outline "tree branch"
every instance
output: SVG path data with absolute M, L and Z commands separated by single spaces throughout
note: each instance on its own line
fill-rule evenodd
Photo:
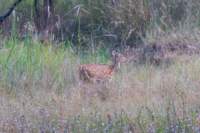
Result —
M 0 16 L 0 24 L 9 16 L 10 16 L 13 11 L 16 7 L 22 0 L 19 0 L 15 1 L 11 7 L 9 9 L 4 15 Z

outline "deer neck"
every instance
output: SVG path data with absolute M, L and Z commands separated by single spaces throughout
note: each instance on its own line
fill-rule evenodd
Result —
M 116 70 L 118 64 L 117 61 L 114 61 L 110 66 L 110 68 L 112 72 Z

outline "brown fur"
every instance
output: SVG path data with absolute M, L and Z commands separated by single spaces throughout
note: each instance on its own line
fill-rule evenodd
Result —
M 126 61 L 126 58 L 122 55 L 118 53 L 114 52 L 112 52 L 112 63 L 111 65 L 101 64 L 88 64 L 80 65 L 79 68 L 79 76 L 80 80 L 85 81 L 97 81 L 106 80 L 110 79 L 115 71 L 115 70 L 119 65 L 119 63 L 122 63 Z

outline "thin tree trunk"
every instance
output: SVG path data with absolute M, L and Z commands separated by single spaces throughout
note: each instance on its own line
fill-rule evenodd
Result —
M 34 0 L 35 17 L 35 22 L 39 36 L 39 38 L 42 42 L 44 41 L 48 41 L 49 39 L 50 33 L 52 32 L 54 23 L 53 20 L 54 9 L 53 4 L 53 0 L 43 0 L 43 4 L 41 7 L 39 4 L 39 0 Z

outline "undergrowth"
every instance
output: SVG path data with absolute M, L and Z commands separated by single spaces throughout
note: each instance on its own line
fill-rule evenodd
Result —
M 159 132 L 199 132 L 199 106 L 199 80 L 200 69 L 199 71 L 200 61 L 198 56 L 184 57 L 185 56 L 177 57 L 171 66 L 155 66 L 148 64 L 140 64 L 130 63 L 122 66 L 120 70 L 115 75 L 112 81 L 108 83 L 100 85 L 86 84 L 80 84 L 77 68 L 81 63 L 95 63 L 110 64 L 109 50 L 100 50 L 93 52 L 84 52 L 75 53 L 68 43 L 67 47 L 56 47 L 49 45 L 45 46 L 35 41 L 31 40 L 20 41 L 15 39 L 10 39 L 3 42 L 4 44 L 0 50 L 0 102 L 1 106 L 0 111 L 0 131 L 5 132 L 96 132 L 146 132 L 150 133 Z

